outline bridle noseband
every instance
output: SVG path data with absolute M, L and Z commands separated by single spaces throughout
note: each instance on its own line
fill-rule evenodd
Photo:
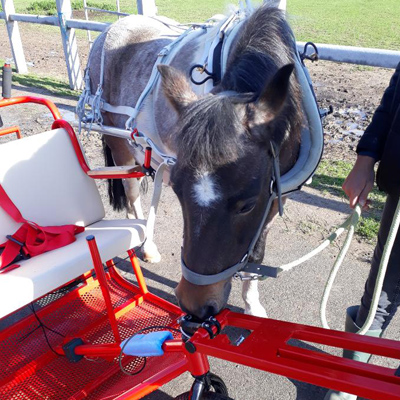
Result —
M 270 191 L 270 196 L 258 229 L 249 246 L 247 251 L 240 261 L 234 265 L 218 273 L 209 275 L 196 273 L 188 268 L 181 256 L 181 260 L 182 276 L 188 281 L 193 284 L 202 286 L 214 284 L 230 278 L 241 272 L 249 272 L 264 276 L 276 277 L 278 270 L 273 267 L 261 265 L 249 262 L 249 258 L 252 256 L 254 248 L 262 232 L 273 202 L 278 197 L 278 201 L 279 213 L 282 217 L 283 211 L 283 206 L 280 179 L 279 157 L 279 153 L 271 141 L 271 146 L 273 157 L 273 173 L 271 178 Z

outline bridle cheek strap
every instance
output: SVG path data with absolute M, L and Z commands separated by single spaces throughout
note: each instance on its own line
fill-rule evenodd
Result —
M 243 257 L 240 262 L 219 273 L 211 275 L 206 275 L 197 273 L 189 269 L 186 265 L 182 256 L 181 258 L 182 276 L 188 281 L 193 284 L 201 286 L 214 284 L 230 278 L 240 271 L 253 272 L 268 276 L 274 276 L 276 270 L 271 267 L 249 263 L 249 258 L 252 254 L 254 247 L 260 236 L 263 229 L 273 201 L 276 197 L 275 192 L 272 192 L 268 201 L 262 220 L 256 233 L 249 247 L 247 252 Z

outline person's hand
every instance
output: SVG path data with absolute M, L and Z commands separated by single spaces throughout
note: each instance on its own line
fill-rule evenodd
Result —
M 371 157 L 367 156 L 358 155 L 355 165 L 343 184 L 342 188 L 349 198 L 350 207 L 354 208 L 358 202 L 364 209 L 368 208 L 368 204 L 367 197 L 373 188 L 375 175 L 374 169 L 375 159 Z

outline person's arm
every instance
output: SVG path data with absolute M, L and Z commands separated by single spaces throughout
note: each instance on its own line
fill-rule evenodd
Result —
M 395 92 L 396 92 L 396 86 L 399 86 L 397 90 L 400 90 L 400 84 L 399 80 L 400 70 L 400 63 L 399 63 L 387 89 L 385 91 L 380 104 L 374 114 L 371 122 L 365 131 L 357 147 L 357 154 L 372 157 L 377 161 L 381 159 L 385 142 L 393 120 L 394 110 L 392 108 Z
M 396 90 L 400 90 L 400 63 L 399 63 L 387 89 L 385 91 L 380 104 L 375 112 L 371 122 L 361 138 L 357 147 L 357 159 L 353 168 L 346 179 L 342 187 L 344 191 L 349 198 L 350 207 L 353 209 L 358 202 L 363 208 L 367 208 L 367 197 L 373 188 L 375 176 L 374 167 L 375 163 L 381 158 L 386 139 L 392 125 L 394 110 L 392 110 L 396 87 L 399 86 Z

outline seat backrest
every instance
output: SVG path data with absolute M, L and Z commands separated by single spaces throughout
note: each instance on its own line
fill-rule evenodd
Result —
M 19 210 L 24 218 L 42 226 L 54 226 L 68 224 L 87 226 L 104 218 L 104 208 L 95 182 L 85 174 L 79 163 L 67 132 L 62 128 L 19 139 L 0 145 L 0 183 L 10 198 Z M 0 244 L 6 240 L 5 236 L 14 233 L 19 226 L 0 206 Z

